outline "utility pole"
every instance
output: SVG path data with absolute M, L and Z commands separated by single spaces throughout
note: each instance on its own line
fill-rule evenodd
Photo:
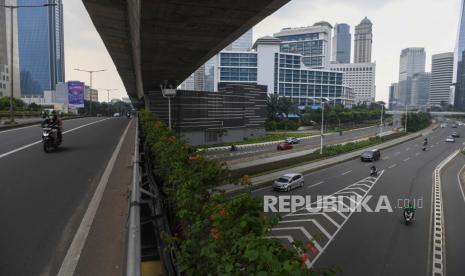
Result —
M 110 100 L 109 96 L 111 91 L 116 91 L 119 89 L 107 89 L 101 88 L 99 89 L 107 91 L 107 99 L 108 105 L 107 109 L 108 109 L 107 111 L 109 117 L 110 115 Z
M 89 90 L 92 91 L 92 85 L 93 77 L 93 73 L 97 73 L 107 71 L 107 69 L 97 70 L 85 70 L 76 68 L 73 70 L 89 73 L 90 75 L 90 85 Z M 92 117 L 92 99 L 90 96 L 89 111 L 89 112 Z

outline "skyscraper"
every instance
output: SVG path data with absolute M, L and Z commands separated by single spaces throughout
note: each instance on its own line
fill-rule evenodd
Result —
M 389 88 L 389 109 L 394 110 L 396 110 L 399 96 L 398 95 L 398 83 L 392 83 Z
M 350 26 L 347 24 L 344 23 L 340 24 L 336 24 L 334 28 L 334 34 L 332 44 L 332 60 L 336 63 L 350 63 L 351 51 L 351 39 Z
M 427 105 L 428 103 L 430 91 L 431 77 L 431 73 L 427 72 L 422 72 L 414 75 L 413 74 L 412 81 L 412 88 L 411 104 L 416 106 L 419 107 Z
M 0 8 L 0 96 L 10 96 L 11 92 L 11 17 L 11 13 L 10 9 Z M 18 52 L 18 43 L 17 14 L 16 10 L 13 10 L 13 60 L 14 64 L 13 69 L 13 78 L 14 86 L 13 97 L 20 99 L 19 63 Z M 0 5 L 16 5 L 16 0 L 0 0 Z
M 20 70 L 21 78 L 21 95 L 43 95 L 43 90 L 54 90 L 57 83 L 65 81 L 64 55 L 63 9 L 62 0 L 18 0 L 19 5 L 57 4 L 55 6 L 40 8 L 19 9 L 18 14 Z
M 426 54 L 424 48 L 407 48 L 402 51 L 400 56 L 399 79 L 398 87 L 399 91 L 399 100 L 401 104 L 408 105 L 412 104 L 412 79 L 415 74 L 420 73 L 424 73 L 425 71 Z
M 371 63 L 372 49 L 373 36 L 372 31 L 372 23 L 366 16 L 360 24 L 355 27 L 354 51 L 354 63 Z
M 251 29 L 248 31 L 240 37 L 225 48 L 225 50 L 234 51 L 247 51 L 251 49 L 253 44 L 253 29 Z
M 457 110 L 465 110 L 465 65 L 464 61 L 465 53 L 465 0 L 462 1 L 461 12 L 459 23 L 457 41 L 455 50 L 454 73 L 454 77 L 453 81 L 455 84 L 454 107 Z
M 432 65 L 431 86 L 429 104 L 432 106 L 444 106 L 450 104 L 452 104 L 451 100 L 451 88 L 453 81 L 454 57 L 453 51 L 448 53 L 437 54 L 432 56 Z
M 301 54 L 303 57 L 302 61 L 307 67 L 315 69 L 325 69 L 329 68 L 331 56 L 331 45 L 332 25 L 324 21 L 315 23 L 313 26 L 294 28 L 286 28 L 275 34 L 274 37 L 282 40 L 281 49 L 282 52 L 287 53 Z

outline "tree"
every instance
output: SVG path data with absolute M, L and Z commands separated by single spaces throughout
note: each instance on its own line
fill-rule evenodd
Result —
M 278 112 L 286 115 L 287 118 L 290 113 L 297 113 L 298 111 L 297 104 L 292 98 L 288 97 L 280 97 L 278 100 Z
M 268 119 L 271 120 L 278 120 L 277 115 L 279 111 L 278 104 L 279 100 L 279 96 L 276 94 L 269 94 L 267 98 L 266 105 L 267 105 Z

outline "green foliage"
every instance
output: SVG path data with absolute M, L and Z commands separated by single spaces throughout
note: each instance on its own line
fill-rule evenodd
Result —
M 308 270 L 298 257 L 302 254 L 309 254 L 307 249 L 297 245 L 298 250 L 290 250 L 282 246 L 277 240 L 265 238 L 268 234 L 271 227 L 277 223 L 277 218 L 270 219 L 263 215 L 261 202 L 249 193 L 234 198 L 230 198 L 221 193 L 211 193 L 217 186 L 232 183 L 239 183 L 243 185 L 250 185 L 250 177 L 244 176 L 240 179 L 233 179 L 225 164 L 205 159 L 202 155 L 195 153 L 184 141 L 180 139 L 150 112 L 141 112 L 139 116 L 142 140 L 150 149 L 154 168 L 153 173 L 161 183 L 163 192 L 167 194 L 169 210 L 177 215 L 171 221 L 171 227 L 175 230 L 172 236 L 165 235 L 165 239 L 170 245 L 170 249 L 174 251 L 182 271 L 187 275 L 333 275 L 331 271 L 319 273 Z
M 431 121 L 431 116 L 429 113 L 425 112 L 420 112 L 416 113 L 408 113 L 407 122 L 407 131 L 410 132 L 415 132 L 425 128 L 429 126 Z M 403 114 L 402 117 L 402 122 L 405 122 L 405 114 Z
M 10 107 L 10 97 L 0 97 L 0 111 L 8 111 Z M 25 106 L 26 107 L 28 106 L 21 100 L 14 98 L 13 99 L 13 106 L 14 110 L 24 110 Z

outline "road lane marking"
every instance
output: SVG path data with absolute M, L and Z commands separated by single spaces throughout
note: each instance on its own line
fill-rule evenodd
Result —
M 343 173 L 340 175 L 345 175 L 350 173 L 353 171 L 351 170 L 348 171 Z
M 397 155 L 401 154 L 401 152 L 396 152 L 395 155 Z
M 415 156 L 419 156 L 420 154 L 421 153 L 416 153 Z
M 40 122 L 37 122 L 36 124 L 24 127 L 10 129 L 8 130 L 0 131 L 0 134 L 16 131 L 25 129 L 34 127 L 38 127 L 39 124 L 40 126 Z
M 42 140 L 40 140 L 27 145 L 26 145 L 10 151 L 2 154 L 0 154 L 0 159 L 10 155 L 28 148 L 38 144 L 42 143 Z M 111 119 L 112 118 L 107 118 L 98 121 L 86 124 L 63 132 L 63 134 L 66 134 L 72 132 L 81 128 L 89 126 L 103 121 Z
M 307 189 L 314 188 L 312 187 L 318 186 L 324 183 L 324 181 L 321 181 L 317 183 L 309 186 L 308 185 Z
M 387 168 L 390 169 L 391 169 L 397 166 L 397 164 L 392 164 L 394 165 L 391 165 Z
M 90 202 L 82 220 L 69 248 L 57 275 L 60 276 L 67 276 L 74 275 L 81 253 L 87 238 L 94 219 L 102 198 L 118 156 L 128 132 L 131 122 L 127 126 L 120 139 L 102 175 L 98 185 Z
M 430 218 L 430 225 L 429 236 L 430 240 L 428 250 L 433 259 L 428 259 L 428 270 L 431 266 L 431 274 L 436 276 L 441 276 L 445 274 L 444 266 L 446 257 L 446 245 L 444 225 L 444 215 L 442 199 L 442 195 L 441 172 L 444 166 L 446 165 L 458 155 L 460 151 L 457 150 L 441 162 L 434 170 L 433 174 L 432 215 Z M 433 234 L 431 236 L 431 229 Z M 433 219 L 434 221 L 434 227 L 433 224 Z
M 405 162 L 411 159 L 410 158 L 410 157 L 407 158 L 402 161 Z
M 463 172 L 465 168 L 465 164 L 459 171 L 459 173 L 457 175 L 458 182 L 462 195 L 462 196 L 465 203 L 465 194 L 463 189 L 462 182 L 460 176 L 462 172 L 463 174 Z

